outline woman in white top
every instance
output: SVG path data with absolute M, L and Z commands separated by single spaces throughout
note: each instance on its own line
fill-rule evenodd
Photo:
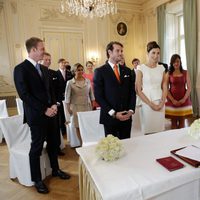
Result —
M 65 101 L 67 104 L 67 109 L 69 113 L 73 115 L 73 119 L 74 125 L 76 129 L 77 135 L 79 139 L 81 144 L 82 144 L 82 142 L 80 134 L 78 121 L 77 112 L 88 111 L 92 110 L 92 109 L 94 102 L 94 97 L 93 92 L 91 86 L 90 80 L 83 77 L 84 68 L 83 67 L 80 63 L 76 63 L 78 64 L 75 64 L 73 69 L 75 73 L 75 77 L 69 81 L 68 80 L 65 92 Z
M 167 75 L 163 66 L 158 64 L 160 56 L 160 48 L 158 44 L 154 41 L 147 43 L 147 54 L 148 58 L 147 63 L 142 65 L 138 67 L 136 79 L 136 86 L 138 95 L 142 101 L 141 103 L 142 105 L 140 114 L 140 118 L 142 130 L 144 134 L 152 133 L 162 131 L 165 129 L 165 109 L 164 107 L 167 94 Z

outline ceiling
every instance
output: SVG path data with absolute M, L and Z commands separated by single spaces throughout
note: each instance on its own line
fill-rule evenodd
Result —
M 149 1 L 147 0 L 116 0 L 117 2 L 124 3 L 138 4 L 143 4 Z

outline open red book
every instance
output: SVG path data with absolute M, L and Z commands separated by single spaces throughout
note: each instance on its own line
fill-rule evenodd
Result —
M 174 158 L 170 156 L 169 157 L 165 157 L 157 159 L 155 160 L 163 166 L 170 171 L 172 171 L 183 168 L 184 166 L 183 164 Z
M 175 153 L 177 152 L 177 151 L 182 149 L 185 148 L 184 146 L 183 148 L 175 149 L 177 150 L 172 150 L 171 153 L 182 159 L 182 160 L 186 162 L 194 167 L 196 167 L 196 168 L 200 166 L 200 162 L 196 160 L 191 159 L 186 157 L 181 156 Z

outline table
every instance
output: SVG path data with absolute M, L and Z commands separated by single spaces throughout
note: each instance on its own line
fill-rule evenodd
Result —
M 80 157 L 79 179 L 80 193 L 80 199 L 85 200 L 97 200 L 101 199 L 106 200 L 142 200 L 146 199 L 157 200 L 200 200 L 200 168 L 194 168 L 188 164 L 176 157 L 175 158 L 185 164 L 185 167 L 176 171 L 170 172 L 156 162 L 157 158 L 165 157 L 170 155 L 170 151 L 187 145 L 200 143 L 187 134 L 188 128 L 172 130 L 149 135 L 141 136 L 129 139 L 123 140 L 122 141 L 125 153 L 120 159 L 112 162 L 106 162 L 97 158 L 95 151 L 96 145 L 89 146 L 76 149 Z

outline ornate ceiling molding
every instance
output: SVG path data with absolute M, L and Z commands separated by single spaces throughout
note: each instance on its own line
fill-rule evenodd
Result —
M 53 9 L 45 8 L 41 8 L 41 14 L 40 18 L 41 20 L 45 20 L 58 19 L 59 18 L 58 11 L 56 9 L 52 8 Z
M 110 15 L 110 19 L 112 23 L 116 24 L 117 22 L 122 21 L 127 22 L 125 23 L 130 24 L 130 21 L 131 23 L 135 15 L 133 14 L 123 14 L 125 13 L 119 10 L 117 15 Z
M 50 8 L 41 8 L 40 13 L 40 20 L 43 21 L 63 21 L 69 23 L 73 23 L 71 22 L 76 21 L 77 24 L 77 19 L 81 24 L 83 20 L 83 19 L 80 18 L 75 16 L 69 16 L 68 13 L 60 13 L 58 9 L 56 8 L 52 8 L 48 7 Z

